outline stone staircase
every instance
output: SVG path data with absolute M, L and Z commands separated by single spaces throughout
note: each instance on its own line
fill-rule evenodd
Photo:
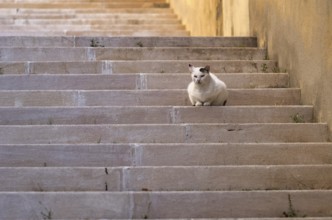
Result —
M 1 31 L 0 35 L 6 35 L 11 36 L 16 35 L 33 36 L 37 35 L 58 36 L 129 36 L 189 36 L 188 32 L 184 30 L 184 27 L 171 10 L 165 0 L 53 0 L 2 0 L 0 3 L 0 27 Z
M 45 5 L 45 1 L 31 0 L 24 1 L 2 0 L 0 15 L 9 14 L 0 24 L 10 27 L 0 35 L 0 219 L 175 219 L 208 218 L 275 219 L 286 217 L 293 217 L 309 219 L 332 219 L 332 145 L 329 141 L 327 125 L 323 123 L 314 123 L 312 106 L 301 105 L 301 91 L 297 88 L 289 88 L 288 73 L 279 69 L 275 61 L 267 59 L 266 50 L 257 48 L 256 38 L 216 38 L 186 37 L 176 31 L 178 37 L 111 37 L 107 35 L 128 35 L 128 32 L 88 31 L 81 30 L 71 36 L 64 36 L 63 25 L 80 27 L 101 19 L 109 19 L 120 10 L 122 17 L 113 17 L 124 23 L 131 21 L 126 18 L 144 10 L 144 17 L 135 15 L 141 25 L 152 21 L 146 11 L 153 11 L 174 17 L 163 1 L 91 1 L 86 0 L 74 1 L 57 0 Z M 190 78 L 188 63 L 198 66 L 210 64 L 212 70 L 228 85 L 230 96 L 226 107 L 191 107 L 185 90 Z M 149 29 L 149 35 L 172 35 L 172 30 L 154 32 Z M 56 22 L 59 27 L 49 31 L 41 26 Z M 91 16 L 91 20 L 85 22 L 80 18 L 82 14 Z M 26 31 L 32 23 L 37 26 L 36 30 Z M 96 14 L 92 15 L 91 5 L 96 5 Z M 17 14 L 11 11 L 20 4 Z

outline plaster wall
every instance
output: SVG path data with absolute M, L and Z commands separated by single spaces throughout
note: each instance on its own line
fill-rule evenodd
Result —
M 186 28 L 191 34 L 191 36 L 220 36 L 222 31 L 221 29 L 222 25 L 222 16 L 221 12 L 222 0 L 168 0 L 168 1 L 176 14 L 182 21 Z
M 314 105 L 314 116 L 318 122 L 328 122 L 330 130 L 330 134 L 332 134 L 332 0 L 326 0 L 250 0 L 249 8 L 250 20 L 250 35 L 258 37 L 260 47 L 267 47 L 270 59 L 277 60 L 281 69 L 289 72 L 290 76 L 291 86 L 301 88 L 303 104 Z
M 249 36 L 249 10 L 248 8 L 249 0 L 168 0 L 175 13 L 176 13 L 192 36 Z
M 286 70 L 290 75 L 290 83 L 292 87 L 300 87 L 302 92 L 302 104 L 314 105 L 314 116 L 317 122 L 328 122 L 331 135 L 332 133 L 332 15 L 332 0 L 168 0 L 175 12 L 183 22 L 192 36 L 254 36 L 258 37 L 258 45 L 268 49 L 269 58 L 279 61 L 280 71 Z

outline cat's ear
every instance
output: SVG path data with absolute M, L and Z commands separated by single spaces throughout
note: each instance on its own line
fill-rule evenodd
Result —
M 206 73 L 210 73 L 210 66 L 208 65 L 203 68 L 208 72 Z
M 192 73 L 194 69 L 194 66 L 191 64 L 189 64 L 189 71 Z

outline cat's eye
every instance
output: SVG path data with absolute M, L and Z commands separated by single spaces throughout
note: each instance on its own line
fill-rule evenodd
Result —
M 201 75 L 200 77 L 202 78 L 206 75 Z
M 196 74 L 194 77 L 197 78 Z

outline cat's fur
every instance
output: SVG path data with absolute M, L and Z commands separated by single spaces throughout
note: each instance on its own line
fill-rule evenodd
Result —
M 215 76 L 213 73 L 210 73 L 210 66 L 200 67 L 195 67 L 189 63 L 189 69 L 191 73 L 192 81 L 188 86 L 187 90 L 188 92 L 189 98 L 193 106 L 203 106 L 201 105 L 207 106 L 211 105 L 216 106 L 225 105 L 227 101 L 228 95 L 226 84 Z

